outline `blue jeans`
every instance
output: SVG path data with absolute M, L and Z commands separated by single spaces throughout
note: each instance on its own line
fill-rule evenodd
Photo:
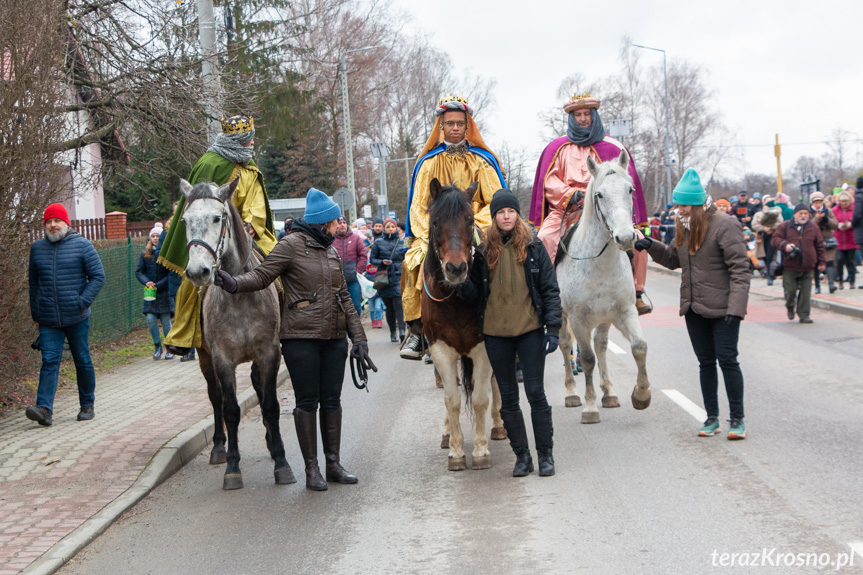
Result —
M 95 397 L 95 371 L 90 357 L 88 336 L 89 332 L 89 318 L 75 325 L 54 328 L 41 325 L 39 327 L 42 361 L 37 392 L 37 406 L 46 408 L 53 413 L 53 404 L 58 384 L 59 370 L 62 355 L 64 339 L 68 341 L 76 368 L 79 402 L 82 407 L 94 405 Z
M 162 331 L 166 336 L 172 327 L 170 313 L 160 314 L 148 313 L 145 314 L 147 325 L 151 335 L 154 344 L 158 346 L 161 342 L 159 327 L 159 322 L 161 319 Z
M 358 281 L 348 282 L 347 287 L 358 316 L 361 316 L 361 312 L 362 296 L 361 287 Z
M 376 296 L 368 300 L 369 303 L 370 317 L 371 320 L 382 320 L 384 311 L 384 303 L 382 297 Z

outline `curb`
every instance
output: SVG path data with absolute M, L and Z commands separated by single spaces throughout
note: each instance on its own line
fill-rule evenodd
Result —
M 811 298 L 811 306 L 821 309 L 861 319 L 863 319 L 863 306 L 855 306 L 842 303 L 825 300 L 813 294 Z M 750 293 L 773 299 L 784 300 L 784 295 L 779 294 L 769 291 L 756 288 L 750 288 Z M 674 275 L 679 276 L 682 272 L 678 270 L 670 270 L 652 262 L 648 263 L 648 269 L 654 271 L 668 275 Z
M 50 575 L 58 570 L 86 546 L 107 530 L 120 515 L 132 507 L 199 454 L 211 442 L 214 432 L 214 417 L 210 415 L 180 433 L 163 445 L 154 455 L 133 485 L 113 501 L 104 507 L 57 543 L 20 573 L 30 575 Z M 251 385 L 237 397 L 242 416 L 250 409 L 258 405 L 258 400 L 255 390 Z M 277 388 L 282 386 L 289 378 L 286 367 L 282 364 L 277 375 Z M 250 379 L 246 377 L 242 379 L 250 383 Z

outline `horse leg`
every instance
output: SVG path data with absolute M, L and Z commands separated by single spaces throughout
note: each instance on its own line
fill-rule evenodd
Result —
M 570 330 L 567 314 L 564 312 L 564 319 L 562 327 L 560 331 L 559 348 L 563 356 L 564 361 L 565 383 L 566 392 L 565 403 L 565 407 L 577 407 L 582 405 L 581 398 L 577 395 L 576 386 L 576 381 L 572 369 L 570 354 L 573 348 L 573 336 Z
M 484 343 L 480 343 L 472 351 L 470 357 L 473 361 L 473 380 L 472 403 L 474 411 L 475 429 L 471 467 L 475 470 L 487 469 L 492 467 L 490 455 L 488 448 L 487 419 L 487 411 L 489 406 L 492 371 L 485 348 Z M 466 390 L 469 385 L 465 384 Z
M 603 392 L 601 403 L 604 408 L 611 408 L 620 407 L 619 400 L 608 375 L 607 360 L 608 335 L 611 324 L 607 323 L 603 323 L 598 326 L 594 332 L 593 340 L 595 353 L 599 370 L 600 380 L 600 387 Z
M 216 374 L 221 384 L 223 401 L 223 412 L 227 433 L 227 455 L 226 459 L 227 465 L 223 483 L 223 490 L 239 489 L 243 487 L 242 475 L 239 467 L 240 457 L 238 445 L 238 428 L 241 414 L 241 410 L 237 400 L 236 389 L 235 365 L 220 358 L 217 354 L 213 354 L 213 363 Z
M 448 470 L 453 471 L 466 470 L 466 460 L 463 448 L 464 439 L 460 424 L 460 418 L 461 399 L 458 387 L 458 367 L 459 356 L 453 349 L 442 343 L 434 343 L 430 349 L 431 353 L 442 379 L 444 386 L 445 404 L 447 412 L 447 420 L 450 429 L 448 461 Z
M 263 414 L 264 397 L 266 380 L 262 381 L 260 367 L 257 361 L 252 362 L 250 378 Z M 271 435 L 266 418 L 263 417 L 265 429 L 265 439 L 268 451 L 272 452 L 272 440 Z
M 507 438 L 506 431 L 500 413 L 500 409 L 502 405 L 500 390 L 495 376 L 492 374 L 491 380 L 492 398 L 492 423 L 491 440 L 503 440 Z
M 640 410 L 646 409 L 651 404 L 651 394 L 650 385 L 646 370 L 646 364 L 647 346 L 635 308 L 631 308 L 626 314 L 616 325 L 616 326 L 630 342 L 632 354 L 636 362 L 638 370 L 637 377 L 637 382 L 631 396 L 631 400 L 634 408 Z
M 211 450 L 209 463 L 213 465 L 225 463 L 226 459 L 226 452 L 225 445 L 226 439 L 222 409 L 222 391 L 221 386 L 215 372 L 212 362 L 212 357 L 207 349 L 203 348 L 198 349 L 199 355 L 199 367 L 207 383 L 208 395 L 213 408 L 214 418 L 214 425 L 213 446 Z
M 449 416 L 448 411 L 445 416 L 444 425 L 444 432 L 441 439 L 441 449 L 449 449 L 450 445 L 451 428 L 449 422 Z
M 593 383 L 593 371 L 596 363 L 596 359 L 591 342 L 591 332 L 585 320 L 584 325 L 579 325 L 575 330 L 575 335 L 581 354 L 581 360 L 584 371 L 585 379 L 585 405 L 580 422 L 584 424 L 600 422 L 600 415 L 596 406 L 596 395 Z
M 273 346 L 268 356 L 260 359 L 259 375 L 262 386 L 261 410 L 266 431 L 267 445 L 274 463 L 274 476 L 276 484 L 290 484 L 295 483 L 296 479 L 286 459 L 284 444 L 280 432 L 280 408 L 277 395 L 277 377 L 280 359 L 280 351 L 278 346 Z M 259 362 L 255 362 L 252 367 L 254 371 Z

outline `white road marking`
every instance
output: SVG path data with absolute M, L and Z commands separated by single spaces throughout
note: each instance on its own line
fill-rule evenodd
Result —
M 626 354 L 626 351 L 613 342 L 614 341 L 609 340 L 608 343 L 608 349 L 614 353 L 614 354 L 621 355 Z
M 706 420 L 706 411 L 690 400 L 688 398 L 678 391 L 673 389 L 662 389 L 663 393 L 667 395 L 670 399 L 676 403 L 688 413 L 694 417 L 697 421 L 702 422 Z
M 857 541 L 853 542 L 850 542 L 849 545 L 853 552 L 855 552 L 862 557 L 863 557 L 863 541 Z

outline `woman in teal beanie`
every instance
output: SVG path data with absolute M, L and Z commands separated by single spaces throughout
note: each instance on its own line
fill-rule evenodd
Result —
M 727 439 L 744 439 L 743 378 L 737 358 L 740 323 L 746 313 L 750 280 L 749 263 L 740 222 L 735 218 L 716 216 L 718 212 L 711 199 L 706 193 L 695 170 L 689 167 L 674 190 L 672 201 L 679 207 L 674 247 L 644 237 L 636 241 L 635 248 L 639 250 L 647 249 L 654 261 L 670 269 L 681 268 L 680 315 L 684 316 L 692 345 L 700 366 L 700 382 L 707 419 L 699 431 L 699 436 L 712 436 L 720 431 L 719 417 L 717 360 L 722 371 L 730 407 L 731 423 Z

